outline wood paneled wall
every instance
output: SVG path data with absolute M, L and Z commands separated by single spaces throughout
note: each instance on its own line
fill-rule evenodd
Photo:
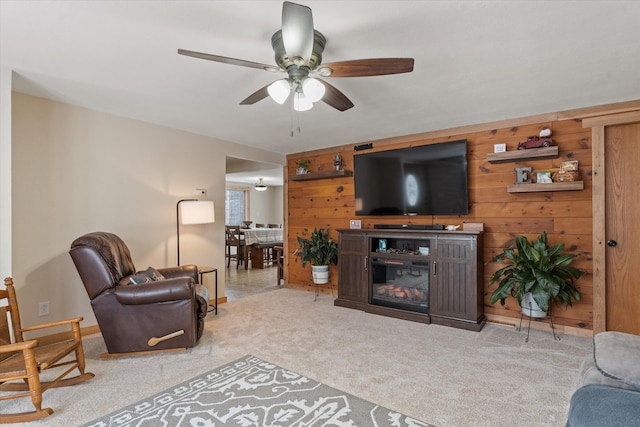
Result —
M 361 219 L 363 228 L 370 228 L 379 223 L 406 224 L 460 224 L 464 222 L 484 222 L 484 261 L 489 260 L 504 248 L 513 246 L 516 236 L 525 235 L 532 239 L 545 230 L 552 244 L 564 241 L 567 251 L 580 255 L 573 264 L 586 273 L 576 282 L 583 299 L 571 307 L 557 306 L 553 311 L 553 320 L 557 325 L 592 330 L 593 291 L 592 286 L 592 222 L 591 173 L 592 157 L 590 129 L 583 129 L 579 119 L 554 119 L 536 122 L 528 118 L 521 121 L 521 125 L 481 130 L 444 135 L 442 131 L 425 138 L 402 137 L 373 142 L 374 148 L 366 152 L 463 139 L 468 140 L 468 162 L 470 214 L 462 216 L 386 216 L 382 217 L 354 216 L 354 178 L 349 177 L 304 181 L 287 180 L 285 197 L 287 206 L 286 219 L 287 234 L 286 243 L 289 255 L 298 247 L 296 236 L 306 236 L 315 228 L 330 228 L 332 236 L 337 240 L 337 229 L 349 227 L 349 219 Z M 531 166 L 534 171 L 556 171 L 564 160 L 578 160 L 584 184 L 584 191 L 521 193 L 507 193 L 507 186 L 515 182 L 515 167 Z M 494 144 L 506 142 L 508 150 L 515 150 L 518 143 L 538 133 L 544 127 L 552 128 L 554 142 L 559 146 L 559 158 L 495 164 L 487 162 L 487 154 L 492 153 Z M 310 172 L 333 170 L 332 160 L 334 155 L 340 153 L 344 160 L 344 169 L 353 170 L 353 146 L 357 144 L 288 156 L 287 175 L 295 175 L 295 161 L 306 158 L 311 160 Z M 490 275 L 499 267 L 492 263 L 485 265 L 485 313 L 490 317 L 520 319 L 520 310 L 516 300 L 510 299 L 505 306 L 489 304 L 490 293 L 496 288 L 488 285 Z M 287 287 L 313 290 L 310 268 L 302 269 L 300 259 L 290 255 L 287 261 Z M 331 281 L 335 292 L 338 285 L 337 268 L 332 266 Z M 329 293 L 329 288 L 324 286 L 322 291 Z

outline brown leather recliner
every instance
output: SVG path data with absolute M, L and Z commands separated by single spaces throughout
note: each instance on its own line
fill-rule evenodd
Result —
M 154 270 L 156 274 L 143 283 L 132 284 L 149 272 L 136 272 L 129 250 L 123 241 L 115 234 L 104 232 L 93 232 L 77 238 L 72 244 L 69 252 L 85 287 L 109 354 L 153 351 L 194 347 L 202 335 L 209 302 L 207 289 L 198 284 L 198 273 L 195 264 Z

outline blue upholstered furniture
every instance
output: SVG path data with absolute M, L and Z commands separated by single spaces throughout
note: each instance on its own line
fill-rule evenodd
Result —
M 640 336 L 618 332 L 603 332 L 596 335 L 593 342 L 593 354 L 588 356 L 583 363 L 577 390 L 572 397 L 566 427 L 605 426 L 609 427 L 624 426 L 640 426 Z

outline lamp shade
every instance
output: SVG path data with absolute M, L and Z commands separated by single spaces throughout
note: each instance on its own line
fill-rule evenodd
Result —
M 211 223 L 215 222 L 214 207 L 214 201 L 199 201 L 185 201 L 180 204 L 181 222 L 183 224 L 196 224 Z

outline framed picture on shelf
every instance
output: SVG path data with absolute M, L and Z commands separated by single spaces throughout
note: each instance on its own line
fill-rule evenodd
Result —
M 536 182 L 539 183 L 552 183 L 552 179 L 551 172 L 547 171 L 543 172 L 537 172 L 536 175 Z

